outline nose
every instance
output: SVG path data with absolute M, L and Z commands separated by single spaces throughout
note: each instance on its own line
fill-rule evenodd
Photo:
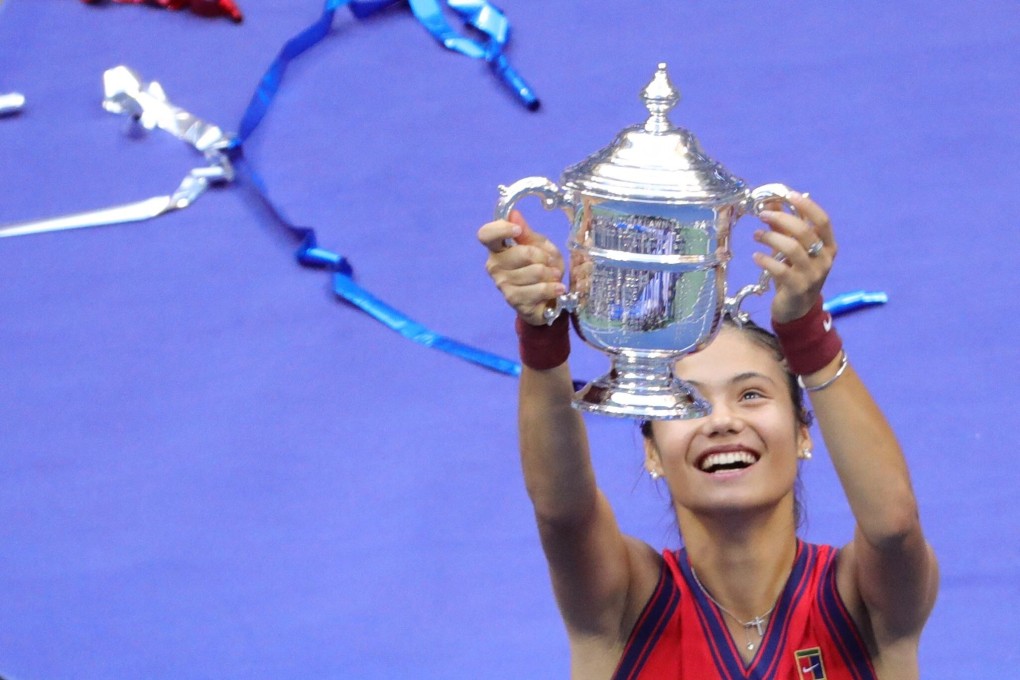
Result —
M 701 429 L 704 436 L 715 436 L 738 433 L 743 429 L 744 424 L 742 419 L 729 408 L 726 403 L 711 403 L 712 409 L 710 414 L 704 418 Z

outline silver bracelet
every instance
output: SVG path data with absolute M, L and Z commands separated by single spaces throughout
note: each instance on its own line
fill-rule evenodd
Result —
M 844 372 L 848 364 L 848 358 L 845 350 L 841 350 L 841 359 L 840 364 L 836 372 L 831 378 L 816 386 L 809 387 L 804 384 L 802 376 L 797 376 L 798 385 L 807 392 L 815 392 L 823 390 L 833 384 Z

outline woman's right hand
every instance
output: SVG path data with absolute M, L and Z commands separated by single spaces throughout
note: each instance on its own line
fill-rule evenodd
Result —
M 567 291 L 562 281 L 564 273 L 564 261 L 559 249 L 543 235 L 530 229 L 522 215 L 516 210 L 511 212 L 509 220 L 499 220 L 487 223 L 479 229 L 477 237 L 489 252 L 486 264 L 486 270 L 508 303 L 526 323 L 537 326 L 546 325 L 543 313 L 553 299 Z

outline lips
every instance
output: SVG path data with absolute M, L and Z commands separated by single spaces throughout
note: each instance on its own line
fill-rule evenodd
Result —
M 701 471 L 711 474 L 744 469 L 759 461 L 760 455 L 753 451 L 742 447 L 720 447 L 711 449 L 702 454 L 697 461 L 697 468 Z

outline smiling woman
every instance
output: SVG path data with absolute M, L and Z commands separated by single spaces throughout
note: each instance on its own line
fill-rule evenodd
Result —
M 747 370 L 731 376 L 719 397 L 724 399 L 728 396 L 735 400 L 734 405 L 749 414 L 761 413 L 763 406 L 781 404 L 784 412 L 780 417 L 785 419 L 790 430 L 796 430 L 806 442 L 797 448 L 799 458 L 811 457 L 809 428 L 813 417 L 804 404 L 804 396 L 795 376 L 786 370 L 781 347 L 777 337 L 751 321 L 739 323 L 727 316 L 724 320 L 722 336 L 703 352 L 687 358 L 678 365 L 677 375 L 696 387 L 703 396 L 709 395 L 710 386 L 698 372 L 706 373 L 709 380 L 718 380 L 720 375 L 714 367 L 727 364 L 731 355 L 748 355 Z M 716 475 L 743 470 L 761 460 L 761 451 L 738 444 L 727 444 L 714 447 L 703 452 L 696 462 L 698 470 Z M 640 424 L 646 447 L 646 467 L 653 478 L 663 477 L 661 451 L 657 443 L 668 439 L 690 421 L 663 421 L 654 426 L 650 420 Z M 713 407 L 713 415 L 696 421 L 701 427 L 713 423 L 717 424 L 730 414 L 729 407 Z M 802 511 L 795 484 L 792 491 L 794 525 L 799 527 Z
M 722 328 L 740 333 L 746 341 L 752 343 L 767 353 L 772 359 L 772 363 L 782 366 L 783 386 L 789 394 L 794 424 L 804 428 L 810 427 L 814 417 L 804 402 L 804 393 L 797 380 L 797 376 L 786 370 L 782 349 L 776 336 L 749 319 L 740 323 L 725 315 Z M 707 472 L 716 473 L 732 469 L 742 469 L 758 461 L 755 453 L 737 449 L 730 453 L 717 453 L 711 456 L 705 455 L 698 465 Z M 795 527 L 800 527 L 805 513 L 800 496 L 799 474 L 793 489 L 793 514 Z M 647 454 L 658 454 L 654 438 L 652 421 L 641 421 L 640 430 L 645 440 Z M 650 455 L 646 463 L 649 474 L 657 480 L 662 478 L 658 464 Z M 799 453 L 799 459 L 809 459 L 812 454 L 810 446 L 804 446 Z M 762 395 L 752 390 L 745 395 L 745 399 L 754 399 Z
M 755 253 L 755 262 L 771 274 L 777 286 L 771 309 L 775 336 L 760 327 L 727 321 L 708 347 L 677 362 L 676 376 L 694 386 L 712 407 L 709 416 L 644 423 L 646 470 L 668 486 L 685 548 L 661 552 L 621 531 L 594 477 L 583 420 L 573 408 L 567 323 L 544 326 L 541 314 L 550 299 L 563 292 L 564 258 L 547 238 L 531 230 L 519 214 L 483 225 L 477 237 L 489 250 L 487 271 L 517 314 L 522 358 L 519 411 L 522 465 L 559 607 L 569 635 L 573 678 L 808 678 L 815 680 L 918 678 L 918 640 L 936 597 L 938 576 L 935 558 L 923 535 L 905 461 L 893 433 L 849 362 L 829 316 L 822 311 L 820 292 L 837 250 L 828 216 L 813 200 L 795 193 L 789 197 L 798 215 L 765 211 L 756 239 L 776 254 Z M 856 520 L 852 539 L 842 548 L 807 544 L 796 537 L 798 460 L 810 457 L 812 439 L 801 387 L 808 392 L 822 434 Z

